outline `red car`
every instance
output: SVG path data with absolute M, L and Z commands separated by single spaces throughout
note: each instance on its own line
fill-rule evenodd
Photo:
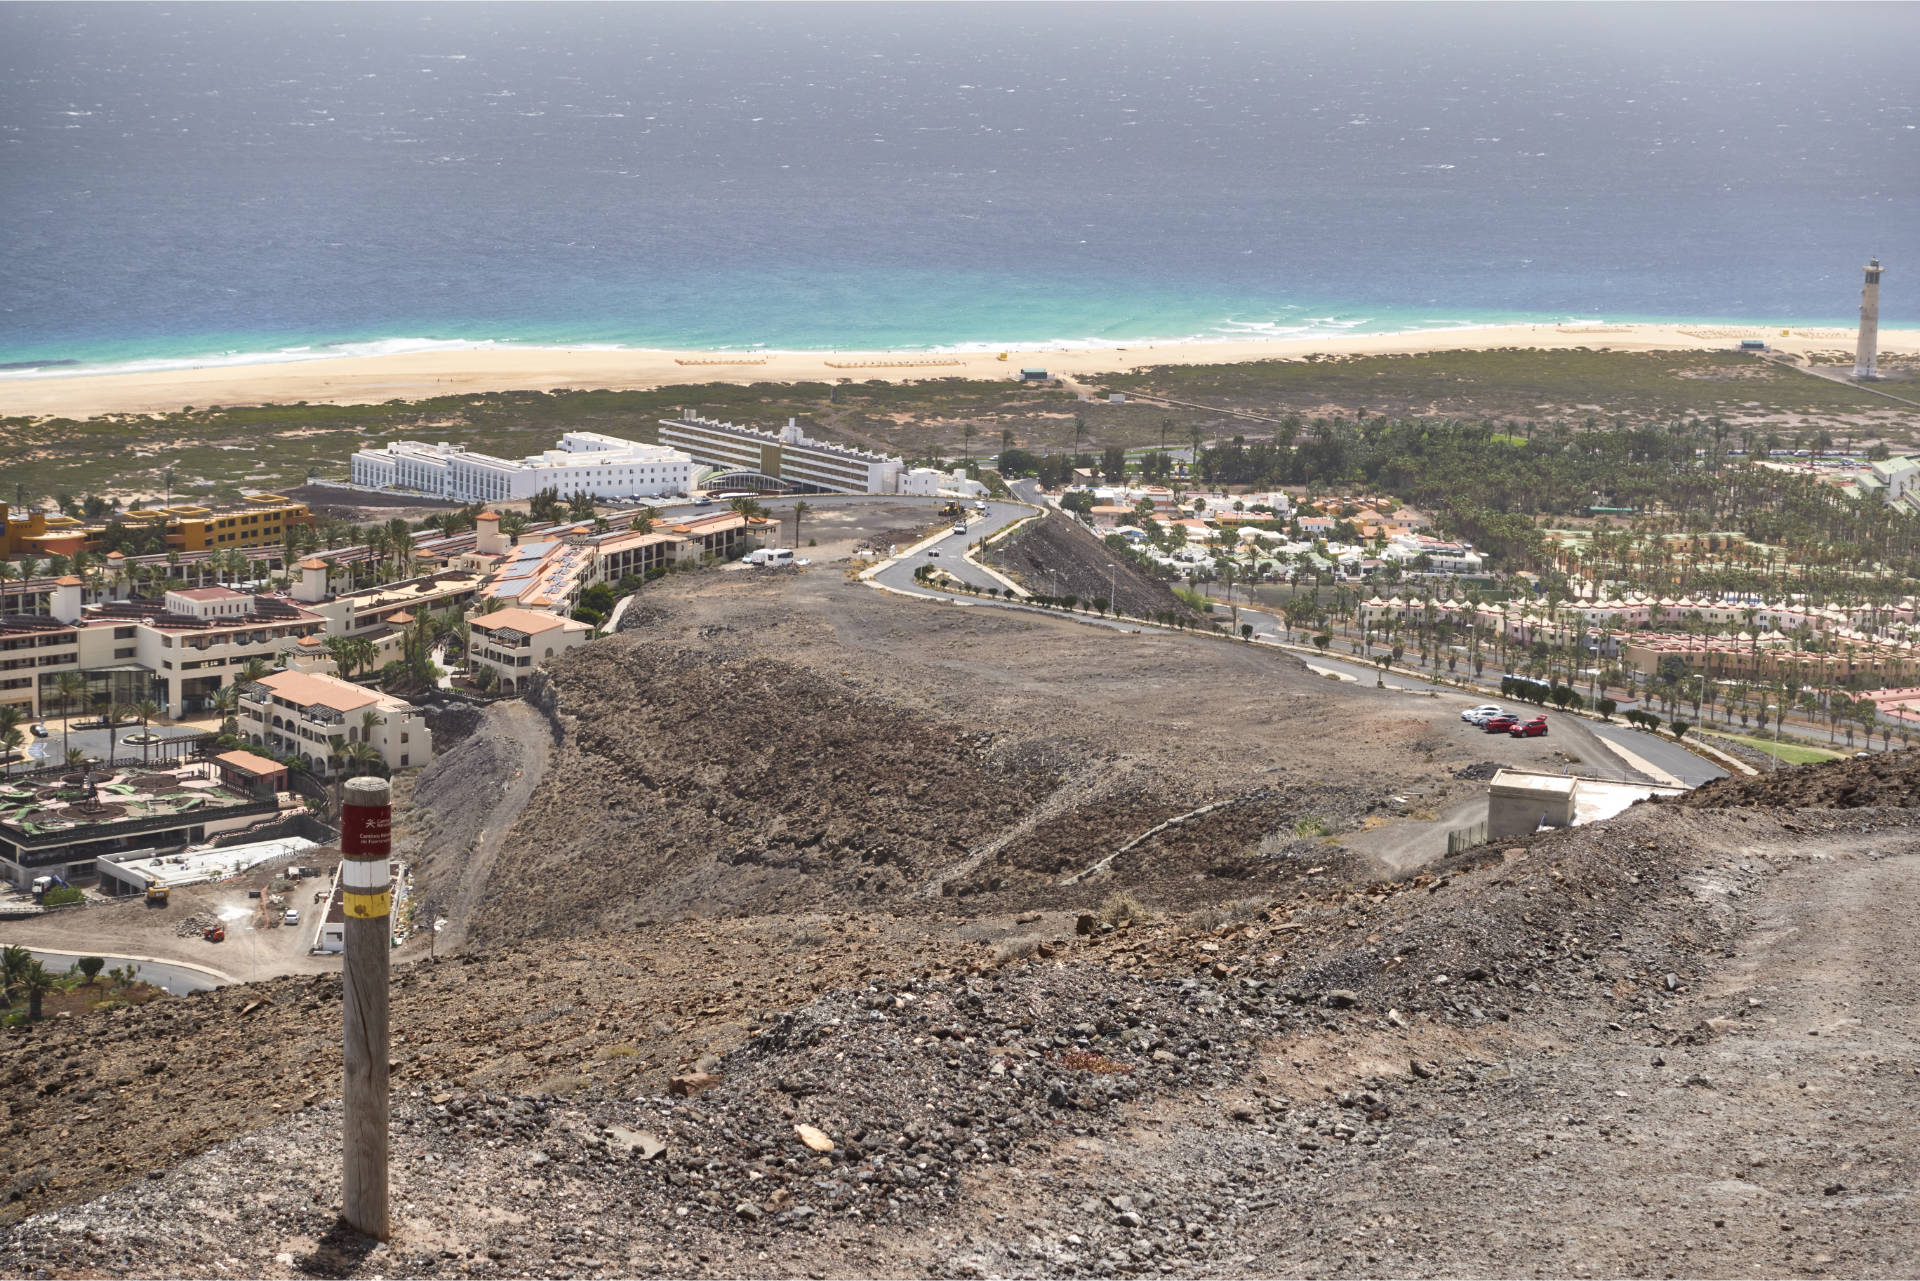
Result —
M 1514 737 L 1529 737 L 1544 736 L 1548 733 L 1547 718 L 1542 715 L 1525 722 L 1517 722 L 1512 724 L 1508 730 L 1509 734 Z
M 1508 731 L 1518 723 L 1516 718 L 1510 715 L 1503 715 L 1486 721 L 1483 726 L 1484 732 L 1489 733 L 1498 733 Z

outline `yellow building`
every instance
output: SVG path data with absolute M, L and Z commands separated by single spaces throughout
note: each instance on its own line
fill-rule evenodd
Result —
M 286 528 L 317 523 L 306 505 L 279 495 L 261 493 L 245 495 L 239 503 L 220 506 L 180 505 L 154 509 L 132 509 L 117 519 L 127 529 L 162 527 L 169 549 L 182 552 L 274 546 L 282 542 Z M 99 551 L 106 523 L 88 523 L 63 515 L 50 516 L 37 509 L 23 517 L 12 517 L 0 502 L 6 537 L 0 557 L 71 555 L 78 551 Z

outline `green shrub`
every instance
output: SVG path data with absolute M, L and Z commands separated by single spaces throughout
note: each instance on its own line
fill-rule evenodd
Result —
M 48 907 L 57 907 L 85 902 L 85 895 L 80 889 L 69 887 L 57 887 L 47 891 L 43 899 L 43 904 Z

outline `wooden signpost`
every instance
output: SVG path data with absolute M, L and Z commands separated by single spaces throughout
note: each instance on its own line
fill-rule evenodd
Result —
M 360 777 L 345 782 L 342 810 L 342 885 L 344 904 L 344 1086 L 343 1219 L 356 1230 L 384 1241 L 389 1236 L 389 992 L 391 931 L 390 786 L 384 778 Z

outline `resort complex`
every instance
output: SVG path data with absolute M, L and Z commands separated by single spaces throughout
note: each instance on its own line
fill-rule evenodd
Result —
M 635 442 L 592 432 L 576 431 L 564 434 L 557 448 L 521 459 L 503 459 L 450 444 L 402 441 L 356 452 L 351 459 L 352 483 L 367 488 L 408 492 L 466 502 L 527 501 L 543 490 L 611 499 L 688 495 L 694 484 L 693 459 L 675 449 Z

